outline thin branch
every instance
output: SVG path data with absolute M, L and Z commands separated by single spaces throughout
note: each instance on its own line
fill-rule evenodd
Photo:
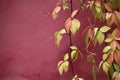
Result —
M 72 61 L 71 57 L 71 53 L 69 55 L 70 60 L 71 70 L 74 77 L 75 75 L 75 74 Z M 69 34 L 70 46 L 73 46 L 72 42 L 71 31 Z M 71 8 L 70 6 L 71 13 L 72 15 L 73 9 L 73 5 L 72 0 L 70 0 L 70 4 Z M 70 52 L 72 51 L 70 48 Z

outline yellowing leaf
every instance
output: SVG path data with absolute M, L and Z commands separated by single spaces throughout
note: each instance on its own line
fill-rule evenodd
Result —
M 111 48 L 111 46 L 106 46 L 105 48 L 104 46 L 103 52 L 108 52 Z
M 64 29 L 62 29 L 58 32 L 61 34 L 65 34 L 66 32 L 66 30 Z
M 69 70 L 69 63 L 70 62 L 66 61 L 61 65 L 63 65 L 63 69 L 65 73 Z
M 102 12 L 101 11 L 101 0 L 96 0 L 95 3 L 95 8 L 98 13 Z
M 104 33 L 105 32 L 109 31 L 111 28 L 107 26 L 102 26 L 100 29 L 100 31 Z
M 113 79 L 116 78 L 116 77 L 120 73 L 117 71 L 114 72 L 112 77 Z M 119 80 L 118 78 L 117 80 Z M 115 79 L 116 80 L 116 79 Z
M 68 34 L 70 31 L 70 29 L 72 25 L 72 21 L 71 18 L 68 18 L 65 23 L 65 27 Z
M 71 15 L 71 18 L 74 18 L 79 11 L 80 10 L 74 10 Z
M 77 50 L 78 48 L 75 46 L 74 46 L 69 47 L 73 50 Z
M 66 73 L 68 71 L 69 67 L 69 62 L 67 61 L 62 62 L 62 61 L 58 63 L 59 67 L 58 65 L 58 70 L 61 76 L 62 75 L 64 71 Z
M 80 27 L 80 21 L 79 20 L 75 18 L 75 19 L 72 20 L 72 24 L 71 31 L 74 36 L 75 34 L 79 29 Z
M 98 28 L 94 28 L 94 35 L 95 37 L 98 31 Z
M 68 60 L 69 56 L 67 52 L 64 56 L 64 61 Z
M 61 41 L 63 37 L 63 35 L 58 32 L 55 32 L 54 36 L 56 45 L 59 47 Z
M 74 49 L 71 53 L 71 57 L 72 61 L 76 61 L 78 57 L 78 52 L 75 50 Z
M 104 42 L 110 42 L 114 39 L 112 38 L 108 38 L 104 40 L 106 41 Z
M 54 19 L 56 19 L 57 18 L 59 14 L 58 13 L 60 12 L 61 8 L 61 6 L 56 6 L 52 13 L 53 20 Z
M 108 70 L 110 66 L 107 62 L 105 62 L 101 65 L 103 65 L 103 70 L 106 72 L 104 73 L 108 73 Z
M 100 61 L 99 66 L 99 71 L 101 67 L 104 62 L 105 61 Z
M 106 13 L 106 17 L 105 15 L 106 19 L 107 20 L 112 17 L 112 13 Z
M 107 59 L 108 55 L 107 54 L 103 54 L 102 60 L 105 61 Z
M 58 70 L 60 74 L 61 75 L 62 75 L 64 70 L 63 67 L 65 67 L 61 64 L 58 68 Z
M 82 78 L 78 78 L 76 74 L 72 79 L 73 80 L 85 80 Z
M 97 40 L 99 44 L 102 44 L 104 40 L 105 36 L 104 35 L 101 31 L 99 31 L 97 36 Z

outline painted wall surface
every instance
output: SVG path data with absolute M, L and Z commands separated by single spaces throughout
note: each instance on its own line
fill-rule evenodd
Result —
M 59 76 L 56 66 L 58 61 L 62 60 L 64 53 L 68 51 L 69 45 L 69 41 L 68 36 L 65 36 L 59 48 L 58 49 L 54 43 L 53 33 L 58 30 L 59 30 L 64 27 L 64 22 L 70 14 L 69 15 L 69 11 L 64 12 L 60 12 L 62 17 L 58 18 L 58 20 L 54 21 L 51 17 L 51 13 L 56 4 L 57 0 L 0 0 L 0 80 L 70 80 L 72 74 L 69 72 L 70 73 L 64 75 L 63 77 Z M 80 50 L 83 51 L 84 59 L 80 59 L 76 62 L 74 64 L 75 72 L 81 77 L 85 78 L 85 80 L 92 80 L 91 69 L 91 65 L 90 63 L 86 63 L 86 57 L 87 53 L 84 52 L 84 45 L 80 35 L 83 28 L 89 25 L 87 21 L 86 17 L 91 17 L 91 13 L 89 13 L 89 10 L 86 10 L 79 13 L 78 17 L 82 24 L 81 23 L 81 28 L 79 32 L 74 39 L 74 44 L 78 44 L 76 45 L 79 46 Z M 98 74 L 98 80 L 106 80 L 105 75 L 102 71 Z M 100 54 L 98 54 L 97 61 L 101 61 L 99 60 L 101 59 Z M 75 5 L 74 9 L 75 8 L 79 6 L 74 4 Z M 77 0 L 75 1 L 80 1 L 78 0 Z

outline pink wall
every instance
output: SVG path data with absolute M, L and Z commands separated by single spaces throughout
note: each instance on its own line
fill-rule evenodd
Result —
M 63 77 L 59 76 L 59 75 L 56 68 L 57 62 L 61 60 L 65 52 L 67 51 L 69 43 L 68 41 L 68 37 L 64 38 L 59 49 L 54 44 L 53 33 L 58 30 L 64 27 L 64 22 L 69 15 L 68 13 L 64 14 L 63 12 L 61 13 L 62 17 L 55 21 L 51 18 L 51 14 L 52 10 L 54 7 L 57 0 L 0 0 L 0 80 L 70 80 L 71 76 L 71 73 L 65 74 Z M 83 77 L 87 80 L 92 80 L 91 69 L 91 65 L 88 63 L 86 63 L 86 56 L 85 58 L 86 53 L 84 52 L 84 59 L 80 59 L 76 62 L 74 67 L 76 72 L 79 76 Z M 90 13 L 85 11 L 81 12 L 80 13 L 79 18 L 82 23 L 83 23 L 80 32 L 88 25 L 88 23 L 83 21 L 86 21 L 86 17 L 90 17 Z M 76 40 L 81 40 L 80 33 L 78 33 L 75 38 L 74 40 L 74 44 L 77 44 L 82 51 L 84 50 L 83 46 L 84 48 L 83 41 L 78 41 Z M 98 80 L 106 80 L 105 76 L 101 71 L 99 74 Z M 98 61 L 101 59 L 100 54 L 98 54 Z M 77 4 L 75 8 L 79 6 Z M 80 1 L 78 0 L 77 0 L 75 1 Z

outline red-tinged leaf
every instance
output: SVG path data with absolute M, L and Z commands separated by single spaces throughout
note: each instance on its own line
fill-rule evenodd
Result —
M 120 74 L 119 72 L 118 75 L 117 74 L 115 80 L 120 80 Z
M 120 37 L 120 30 L 117 30 L 116 33 L 117 37 Z
M 88 28 L 88 37 L 92 40 L 94 35 L 94 31 L 90 28 L 89 30 Z
M 116 49 L 116 45 L 117 46 L 115 39 L 114 41 L 112 41 L 110 45 L 113 51 L 117 50 Z
M 105 7 L 107 11 L 111 12 L 112 10 L 112 9 L 109 3 L 105 3 Z
M 120 53 L 114 53 L 114 55 L 116 63 L 118 63 L 120 66 Z
M 90 27 L 91 26 L 87 26 L 82 32 L 82 36 L 84 36 Z
M 61 9 L 61 6 L 56 6 L 52 13 L 53 20 L 54 18 L 55 20 L 58 16 Z
M 72 20 L 72 24 L 71 29 L 70 29 L 73 35 L 75 35 L 75 33 L 79 30 L 80 26 L 80 21 L 79 20 L 75 18 L 75 19 Z
M 115 12 L 116 16 L 120 21 L 120 12 L 116 11 Z
M 112 65 L 114 58 L 113 53 L 110 53 L 108 58 L 107 61 L 110 65 Z
M 71 15 L 71 18 L 73 18 L 78 14 L 79 10 L 74 10 Z
M 72 25 L 72 21 L 71 18 L 68 18 L 65 23 L 65 27 L 68 34 L 70 31 L 70 29 Z
M 57 65 L 57 69 L 63 62 L 63 61 L 59 61 Z
M 120 45 L 117 41 L 116 44 L 116 45 L 118 49 L 120 49 Z

